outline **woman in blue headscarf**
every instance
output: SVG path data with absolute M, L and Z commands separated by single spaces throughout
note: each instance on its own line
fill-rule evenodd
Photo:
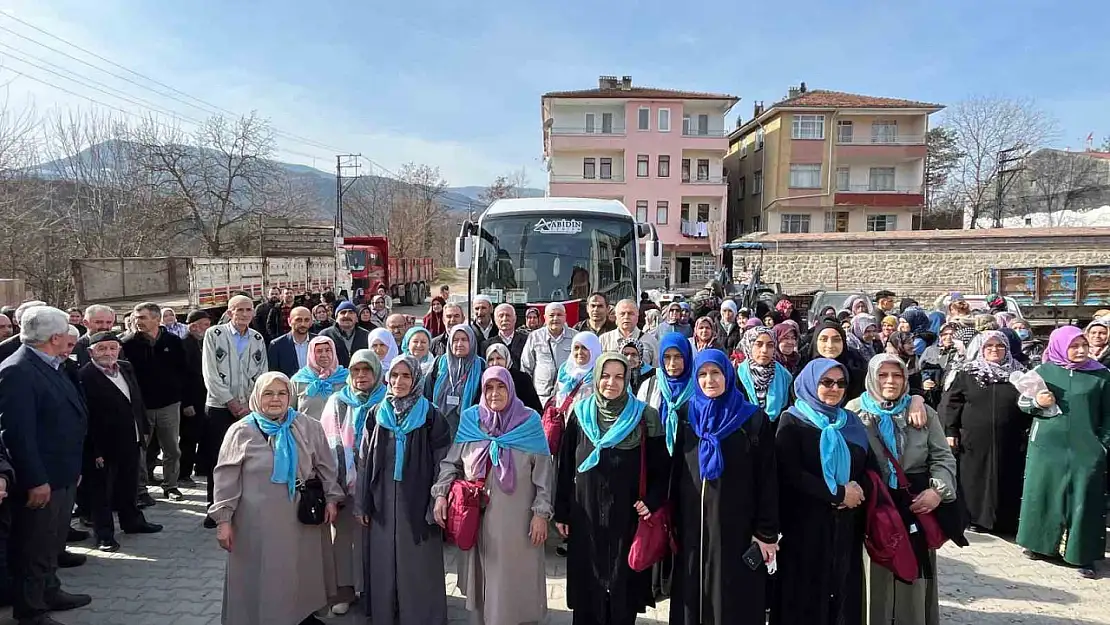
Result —
M 662 505 L 667 493 L 671 466 L 666 451 L 657 412 L 628 393 L 629 365 L 622 355 L 604 352 L 594 365 L 593 396 L 577 401 L 569 415 L 559 455 L 554 518 L 558 531 L 568 539 L 567 570 L 567 605 L 574 613 L 574 623 L 634 625 L 638 613 L 654 603 L 651 571 L 635 572 L 628 565 L 628 554 L 640 517 L 648 517 Z M 646 493 L 640 494 L 642 452 L 646 458 Z
M 446 353 L 438 357 L 427 376 L 423 389 L 425 397 L 434 404 L 451 428 L 452 438 L 457 430 L 461 412 L 478 404 L 480 392 L 480 380 L 485 368 L 485 361 L 477 355 L 478 344 L 475 332 L 472 326 L 464 323 L 452 327 L 447 334 Z
M 687 418 L 680 426 L 676 450 L 675 477 L 670 495 L 674 504 L 680 549 L 677 555 L 670 612 L 670 625 L 733 624 L 763 625 L 765 619 L 764 586 L 767 578 L 764 565 L 753 571 L 740 556 L 756 545 L 765 564 L 774 560 L 779 531 L 777 472 L 775 466 L 775 436 L 766 413 L 755 404 L 748 402 L 737 387 L 729 358 L 718 349 L 700 352 L 693 363 L 695 390 Z
M 842 363 L 826 358 L 817 358 L 806 365 L 794 382 L 796 403 L 780 416 L 776 439 L 776 459 L 779 475 L 779 514 L 782 535 L 778 557 L 778 602 L 772 609 L 772 623 L 783 624 L 832 625 L 864 622 L 863 580 L 864 471 L 870 455 L 867 434 L 857 415 L 842 408 L 848 386 L 848 372 Z

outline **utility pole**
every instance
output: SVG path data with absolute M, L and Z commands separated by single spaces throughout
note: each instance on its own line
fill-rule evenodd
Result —
M 469 264 L 468 273 L 467 286 L 468 302 L 472 300 L 474 294 L 470 292 L 473 283 L 472 279 L 473 275 L 473 271 L 474 259 L 472 258 Z M 473 223 L 473 202 L 468 200 L 468 223 Z
M 1003 203 L 1006 190 L 1017 173 L 1023 170 L 1022 162 L 1025 156 L 1024 152 L 1018 154 L 1023 150 L 1023 146 L 1015 146 L 998 152 L 998 169 L 996 195 L 996 208 L 992 227 L 1001 227 L 1004 210 Z
M 335 234 L 336 238 L 344 237 L 343 203 L 343 195 L 353 183 L 361 177 L 359 171 L 361 167 L 360 160 L 361 154 L 336 155 L 336 211 L 334 223 Z

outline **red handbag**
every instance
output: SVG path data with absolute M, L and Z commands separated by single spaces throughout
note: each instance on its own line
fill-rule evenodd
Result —
M 923 533 L 927 547 L 932 550 L 940 549 L 948 540 L 933 512 L 921 514 L 912 513 L 917 518 L 919 528 Z M 914 496 L 910 489 L 909 481 L 900 464 L 883 442 L 881 444 L 887 458 L 895 470 L 899 489 L 905 492 L 911 502 Z
M 648 519 L 640 517 L 635 535 L 629 550 L 628 565 L 634 571 L 641 572 L 660 562 L 668 555 L 677 551 L 677 544 L 674 538 L 670 504 L 669 500 L 653 512 Z M 646 457 L 647 437 L 646 425 L 641 417 L 641 442 L 639 488 L 639 500 L 643 501 L 646 496 L 647 486 L 647 461 Z
M 541 423 L 547 439 L 550 453 L 554 456 L 558 454 L 561 444 L 561 440 L 565 430 L 566 415 L 579 389 L 584 381 L 584 379 L 579 382 L 567 396 L 561 406 L 556 406 L 554 395 L 549 399 L 541 416 Z
M 445 538 L 447 542 L 454 544 L 464 551 L 470 550 L 477 543 L 480 527 L 481 510 L 488 501 L 488 497 L 484 491 L 485 478 L 472 481 L 458 479 L 453 481 L 451 485 L 445 533 Z
M 881 476 L 873 470 L 869 469 L 864 473 L 871 485 L 871 495 L 865 499 L 865 547 L 871 560 L 891 572 L 900 581 L 911 583 L 917 578 L 919 567 L 904 521 L 893 501 Z

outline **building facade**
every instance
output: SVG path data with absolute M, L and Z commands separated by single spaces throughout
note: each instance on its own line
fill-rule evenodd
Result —
M 542 98 L 544 157 L 549 174 L 550 196 L 617 199 L 641 222 L 654 224 L 664 247 L 664 269 L 672 286 L 704 282 L 717 270 L 724 229 L 727 189 L 723 162 L 728 149 L 725 115 L 739 101 L 735 96 L 633 86 L 631 77 L 602 76 L 596 89 L 546 93 Z
M 729 133 L 725 168 L 729 181 L 727 239 L 752 232 L 801 233 L 913 230 L 925 203 L 924 179 L 929 115 L 944 108 L 938 105 L 904 100 L 807 89 L 804 84 L 791 89 L 787 98 L 765 109 L 759 102 L 754 106 L 752 118 Z

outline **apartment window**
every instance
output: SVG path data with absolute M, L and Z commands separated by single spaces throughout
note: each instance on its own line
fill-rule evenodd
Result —
M 806 214 L 782 214 L 781 218 L 780 233 L 810 233 L 810 215 Z
M 759 128 L 756 132 L 756 151 L 763 149 L 764 145 L 764 138 L 765 134 L 763 128 Z
M 697 134 L 700 136 L 705 136 L 709 134 L 709 128 L 708 130 L 709 120 L 709 114 L 699 114 L 698 119 Z
M 659 155 L 658 158 L 658 177 L 663 178 L 669 177 L 669 155 Z
M 840 143 L 852 143 L 854 126 L 852 121 L 840 120 L 842 121 L 838 121 L 837 134 L 837 141 Z
M 699 203 L 697 209 L 697 221 L 700 222 L 706 223 L 709 221 L 710 213 L 710 205 L 707 203 Z
M 737 193 L 737 197 L 742 201 L 745 195 L 746 185 L 746 177 L 740 177 L 738 182 Z
M 670 132 L 670 109 L 662 108 L 658 110 L 658 130 L 661 132 Z
M 638 200 L 636 203 L 636 218 L 639 223 L 647 223 L 648 219 L 648 214 L 649 202 L 646 200 Z
M 880 232 L 893 231 L 897 229 L 897 215 L 889 214 L 884 215 L 868 215 L 867 218 L 866 230 L 870 232 Z
M 789 187 L 794 188 L 809 189 L 821 187 L 821 164 L 790 164 L 790 172 Z
M 709 181 L 709 159 L 697 159 L 697 180 L 702 181 Z
M 692 125 L 691 116 L 692 115 L 686 114 L 683 115 L 682 133 L 685 135 L 691 134 Z
M 683 158 L 681 162 L 681 174 L 682 182 L 690 182 L 690 173 L 691 163 L 690 159 Z
M 602 133 L 607 134 L 613 133 L 613 113 L 602 113 L 602 123 L 601 127 Z
M 666 225 L 668 222 L 668 201 L 658 201 L 657 206 L 656 223 L 659 225 Z
M 872 167 L 869 171 L 869 184 L 868 189 L 871 191 L 895 191 L 895 168 L 891 167 L 887 168 Z
M 871 130 L 871 143 L 897 143 L 897 121 L 877 121 L 872 123 Z
M 752 194 L 755 195 L 761 194 L 763 189 L 763 176 L 762 171 L 756 171 L 753 175 L 753 189 Z
M 792 139 L 813 139 L 817 140 L 824 139 L 824 115 L 802 115 L 794 114 L 792 122 Z
M 741 139 L 740 146 L 740 154 L 741 158 L 746 157 L 747 153 L 747 143 L 745 139 Z
M 649 176 L 649 155 L 637 155 L 637 177 L 645 178 Z
M 838 167 L 836 172 L 837 176 L 837 191 L 850 191 L 850 167 Z
M 595 133 L 595 125 L 596 117 L 594 113 L 585 113 L 585 133 Z
M 638 128 L 642 131 L 650 130 L 650 109 L 645 107 L 638 109 Z
M 761 229 L 761 220 L 760 216 L 752 216 L 752 232 L 759 232 Z
M 841 211 L 825 212 L 825 232 L 838 233 L 848 232 L 849 213 Z
M 608 180 L 612 179 L 612 158 L 600 158 L 600 178 L 604 180 Z
M 689 221 L 689 215 L 690 203 L 682 203 L 680 206 L 680 219 L 684 221 Z
M 583 178 L 588 179 L 596 179 L 596 162 L 594 158 L 583 158 Z

